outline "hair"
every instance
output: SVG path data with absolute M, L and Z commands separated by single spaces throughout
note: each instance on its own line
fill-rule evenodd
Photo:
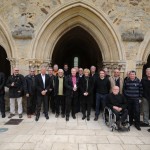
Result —
M 150 71 L 150 68 L 147 68 L 146 71 Z
M 49 67 L 48 70 L 53 70 L 53 68 L 51 67 Z
M 88 74 L 90 74 L 90 70 L 87 68 L 85 68 L 84 71 L 84 73 L 88 72 Z
M 58 74 L 60 71 L 64 73 L 63 69 L 58 69 Z
M 99 70 L 99 74 L 101 71 L 105 73 L 105 70 L 101 69 Z
M 136 71 L 132 70 L 129 72 L 129 74 L 134 73 L 135 73 L 136 76 Z

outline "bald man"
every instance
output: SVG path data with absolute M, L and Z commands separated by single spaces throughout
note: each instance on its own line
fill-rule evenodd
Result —
M 8 79 L 6 83 L 6 85 L 9 89 L 10 105 L 10 116 L 9 114 L 8 118 L 13 118 L 11 117 L 15 116 L 15 100 L 17 100 L 18 106 L 18 110 L 19 118 L 22 118 L 23 109 L 22 108 L 22 99 L 24 88 L 25 83 L 25 79 L 24 79 L 23 75 L 19 74 L 19 70 L 16 66 L 14 69 L 13 67 L 13 73 L 12 75 L 8 77 Z
M 120 128 L 118 129 L 122 128 L 122 122 L 124 122 L 127 117 L 128 112 L 127 109 L 127 101 L 124 97 L 123 95 L 119 94 L 119 88 L 118 86 L 114 86 L 112 89 L 112 93 L 111 93 L 106 96 L 107 105 L 112 111 L 116 116 L 118 128 Z M 120 115 L 121 112 L 121 117 Z

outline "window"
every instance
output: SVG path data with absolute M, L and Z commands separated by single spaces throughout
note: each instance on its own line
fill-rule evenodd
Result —
M 74 57 L 74 67 L 78 67 L 78 57 Z

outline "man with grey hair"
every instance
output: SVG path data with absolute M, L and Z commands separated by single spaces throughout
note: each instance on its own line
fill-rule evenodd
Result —
M 22 106 L 22 98 L 24 89 L 25 81 L 23 75 L 19 74 L 19 70 L 16 66 L 14 69 L 13 67 L 13 73 L 12 75 L 8 77 L 8 79 L 6 83 L 6 85 L 9 89 L 10 105 L 10 116 L 9 114 L 8 118 L 13 118 L 11 117 L 15 116 L 15 100 L 17 100 L 18 104 L 18 110 L 19 118 L 22 118 L 23 109 Z
M 54 93 L 55 99 L 55 103 L 56 113 L 55 117 L 58 118 L 60 114 L 60 108 L 61 110 L 61 117 L 64 118 L 65 116 L 65 80 L 64 73 L 63 69 L 59 69 L 58 71 L 58 75 L 55 80 Z
M 45 68 L 47 67 L 43 66 L 41 68 L 41 73 L 39 73 L 36 77 L 36 84 L 37 100 L 36 115 L 36 116 L 35 120 L 38 121 L 40 116 L 41 106 L 43 102 L 44 110 L 45 118 L 48 119 L 49 119 L 48 112 L 48 94 L 50 87 L 51 89 L 52 84 L 51 84 L 49 75 L 46 74 L 47 69 Z
M 146 77 L 143 77 L 141 81 L 143 88 L 143 102 L 142 100 L 143 108 L 143 124 L 142 122 L 141 126 L 149 126 L 149 120 L 148 122 L 149 118 L 149 114 L 150 102 L 150 68 L 147 68 L 146 71 Z M 149 131 L 150 133 L 150 130 Z
M 27 102 L 27 117 L 30 118 L 32 117 L 30 116 L 35 114 L 36 102 L 36 94 L 35 79 L 35 70 L 34 68 L 30 68 L 29 73 L 25 78 L 25 91 L 24 89 L 25 93 Z

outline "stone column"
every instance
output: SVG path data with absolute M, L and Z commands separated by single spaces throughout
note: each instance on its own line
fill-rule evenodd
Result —
M 103 68 L 107 68 L 108 70 L 108 72 L 110 76 L 114 74 L 113 73 L 114 69 L 119 69 L 121 74 L 120 75 L 123 79 L 125 77 L 126 63 L 124 62 L 104 62 L 103 64 Z
M 138 61 L 136 63 L 136 74 L 139 79 L 142 79 L 143 67 L 145 63 L 146 62 Z

